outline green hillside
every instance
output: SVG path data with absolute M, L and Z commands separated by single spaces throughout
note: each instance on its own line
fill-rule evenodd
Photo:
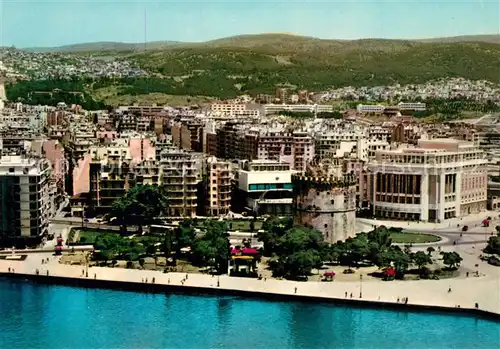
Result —
M 393 84 L 421 83 L 437 78 L 458 76 L 470 79 L 484 79 L 500 83 L 500 45 L 491 43 L 477 42 L 437 43 L 425 43 L 410 41 L 373 39 L 350 41 L 326 40 L 286 35 L 270 35 L 242 36 L 217 40 L 201 44 L 189 45 L 130 55 L 126 58 L 136 61 L 140 66 L 163 75 L 172 89 L 182 91 L 196 85 L 197 93 L 203 95 L 218 95 L 222 92 L 226 97 L 244 92 L 253 93 L 272 92 L 276 84 L 289 83 L 298 87 L 313 90 L 345 85 L 362 86 Z
M 473 80 L 485 79 L 500 84 L 500 44 L 496 43 L 497 36 L 465 37 L 433 39 L 432 42 L 376 39 L 349 40 L 328 40 L 284 34 L 263 34 L 259 35 L 245 35 L 215 40 L 202 43 L 162 43 L 155 49 L 145 52 L 138 52 L 132 48 L 128 50 L 119 45 L 107 52 L 121 59 L 130 60 L 156 74 L 150 78 L 101 80 L 85 84 L 85 91 L 96 101 L 102 100 L 108 104 L 145 101 L 162 103 L 174 96 L 198 96 L 203 99 L 212 97 L 229 98 L 243 94 L 274 93 L 275 85 L 287 83 L 302 89 L 317 91 L 344 86 L 367 86 L 399 84 L 415 84 L 446 77 L 462 77 Z M 93 46 L 107 51 L 112 43 L 97 43 Z M 91 46 L 77 46 L 83 51 Z M 18 98 L 27 98 L 21 94 L 17 94 Z

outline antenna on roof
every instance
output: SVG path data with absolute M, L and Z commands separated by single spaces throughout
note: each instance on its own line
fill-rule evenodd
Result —
M 144 9 L 144 52 L 146 52 L 147 48 L 147 11 L 145 7 Z

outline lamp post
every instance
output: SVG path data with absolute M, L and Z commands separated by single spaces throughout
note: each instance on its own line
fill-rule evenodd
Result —
M 360 293 L 359 298 L 362 298 L 362 286 L 363 276 L 364 275 L 360 274 Z

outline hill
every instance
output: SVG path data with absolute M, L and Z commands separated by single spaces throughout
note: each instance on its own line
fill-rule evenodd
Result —
M 94 42 L 92 43 L 84 43 L 68 45 L 56 47 L 45 47 L 23 48 L 24 51 L 45 53 L 52 52 L 66 53 L 99 52 L 113 52 L 136 51 L 144 51 L 144 43 L 134 43 L 112 42 Z M 180 44 L 180 42 L 172 41 L 156 41 L 152 42 L 149 42 L 145 45 L 147 50 L 155 50 L 165 48 L 174 45 Z
M 446 77 L 462 77 L 474 80 L 484 79 L 500 83 L 500 45 L 482 42 L 432 43 L 398 40 L 369 39 L 348 41 L 320 39 L 280 34 L 240 36 L 191 45 L 172 46 L 164 49 L 127 55 L 127 59 L 135 61 L 139 66 L 160 74 L 165 78 L 160 88 L 159 83 L 152 83 L 147 87 L 154 92 L 163 88 L 170 94 L 182 91 L 201 95 L 227 97 L 243 93 L 272 93 L 276 84 L 289 83 L 303 89 L 319 90 L 337 86 L 372 86 L 377 85 L 423 83 L 430 80 Z M 136 90 L 145 92 L 145 86 Z M 135 93 L 132 87 L 128 92 Z
M 138 101 L 144 96 L 154 93 L 158 95 L 199 96 L 229 98 L 242 94 L 274 93 L 276 85 L 286 83 L 293 85 L 300 89 L 318 91 L 341 86 L 367 86 L 424 83 L 431 80 L 448 77 L 462 77 L 473 80 L 488 80 L 500 84 L 500 44 L 478 41 L 469 41 L 470 37 L 435 39 L 431 42 L 421 41 L 374 39 L 352 40 L 329 40 L 285 34 L 264 34 L 260 35 L 243 35 L 200 43 L 159 43 L 158 48 L 145 52 L 138 52 L 137 46 L 118 46 L 121 51 L 115 50 L 118 59 L 130 60 L 139 66 L 153 72 L 155 77 L 131 79 L 115 79 L 92 84 L 92 89 L 89 93 L 115 100 L 125 97 Z M 98 47 L 109 52 L 111 43 L 102 43 Z M 86 45 L 86 52 L 91 47 Z
M 417 41 L 428 43 L 449 43 L 472 42 L 478 42 L 489 43 L 500 44 L 500 35 L 496 34 L 492 34 L 490 35 L 473 35 L 459 36 L 439 38 L 434 38 L 418 40 Z

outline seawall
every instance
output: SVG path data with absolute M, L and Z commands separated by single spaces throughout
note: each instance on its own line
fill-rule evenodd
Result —
M 110 289 L 115 290 L 164 294 L 212 295 L 221 295 L 263 299 L 271 301 L 294 301 L 319 303 L 345 305 L 363 308 L 380 309 L 402 311 L 425 311 L 449 315 L 472 316 L 500 322 L 500 314 L 481 309 L 460 307 L 456 308 L 445 306 L 414 304 L 409 304 L 354 298 L 337 298 L 307 295 L 269 292 L 219 287 L 208 287 L 193 285 L 177 285 L 157 283 L 133 282 L 118 280 L 107 280 L 82 277 L 49 276 L 45 275 L 0 272 L 0 277 L 7 279 L 25 280 L 40 284 L 55 285 L 89 288 Z

